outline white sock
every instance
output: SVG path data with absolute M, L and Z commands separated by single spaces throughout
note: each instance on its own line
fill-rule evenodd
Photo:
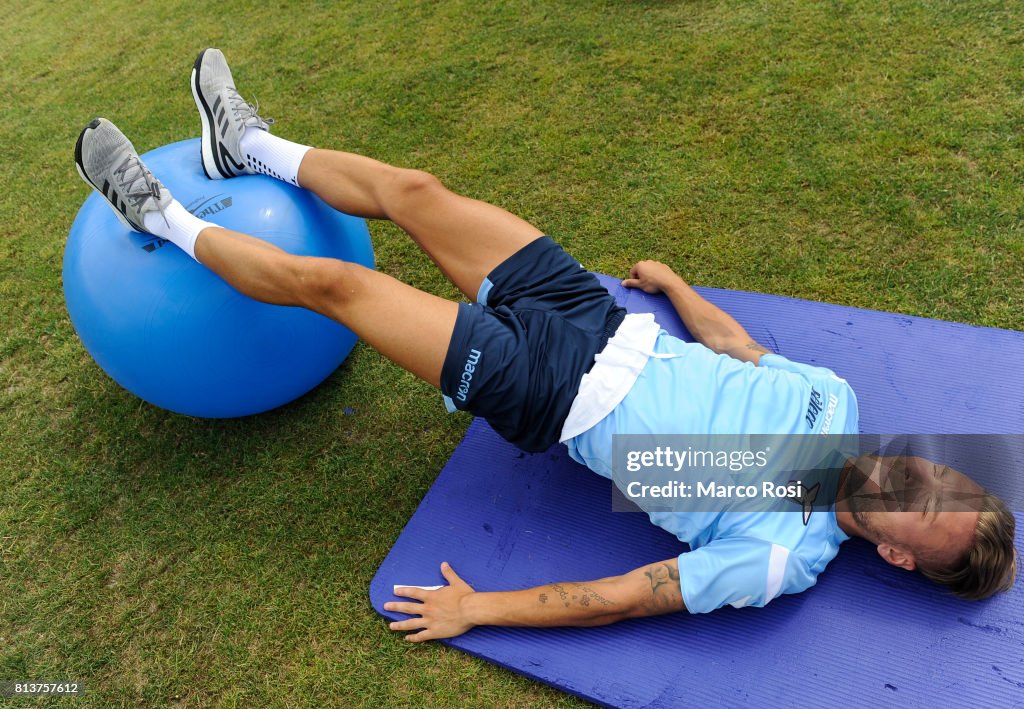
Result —
M 196 259 L 194 248 L 197 237 L 202 230 L 215 225 L 197 218 L 189 212 L 176 200 L 172 199 L 170 204 L 165 208 L 162 214 L 158 211 L 149 212 L 144 217 L 144 226 L 153 234 L 172 242 L 183 250 L 194 259 Z
M 238 145 L 245 156 L 248 167 L 255 172 L 271 176 L 299 187 L 298 170 L 304 156 L 311 147 L 285 140 L 259 128 L 248 127 L 243 134 Z

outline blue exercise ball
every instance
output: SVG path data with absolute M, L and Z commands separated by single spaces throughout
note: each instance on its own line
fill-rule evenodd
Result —
M 64 293 L 71 320 L 86 349 L 105 372 L 128 391 L 157 406 L 182 414 L 214 418 L 238 417 L 266 411 L 293 400 L 318 385 L 343 362 L 357 340 L 353 332 L 326 317 L 301 308 L 267 305 L 243 295 L 168 241 L 126 229 L 100 194 L 93 193 L 85 202 L 71 227 L 63 262 Z M 313 194 L 265 176 L 245 176 L 216 182 L 207 178 L 201 168 L 199 138 L 164 146 L 141 156 L 153 173 L 190 212 L 207 221 L 261 238 L 293 254 L 337 258 L 374 268 L 373 252 L 366 221 L 333 210 Z

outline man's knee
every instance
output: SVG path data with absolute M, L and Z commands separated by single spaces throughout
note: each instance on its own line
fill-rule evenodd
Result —
M 389 185 L 390 193 L 385 203 L 399 210 L 405 207 L 416 208 L 428 200 L 434 199 L 447 191 L 439 179 L 430 173 L 421 170 L 405 169 L 398 168 L 393 175 Z
M 357 264 L 330 258 L 304 257 L 299 260 L 296 276 L 300 284 L 305 306 L 322 313 L 329 314 L 342 310 L 366 292 L 364 273 L 367 269 Z

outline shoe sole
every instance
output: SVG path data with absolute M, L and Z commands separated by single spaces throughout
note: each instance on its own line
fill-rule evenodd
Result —
M 81 178 L 88 184 L 108 203 L 118 220 L 126 227 L 130 230 L 142 233 L 149 233 L 139 228 L 130 222 L 127 218 L 109 199 L 102 191 L 100 187 L 93 182 L 87 175 L 84 169 L 82 155 L 82 143 L 85 136 L 86 132 L 99 126 L 99 119 L 97 118 L 90 122 L 81 132 L 76 143 L 75 152 L 75 157 L 76 169 Z
M 204 172 L 209 179 L 226 179 L 245 174 L 244 168 L 233 168 L 227 165 L 225 158 L 229 157 L 222 146 L 220 157 L 215 149 L 217 142 L 215 131 L 215 120 L 212 108 L 208 105 L 199 88 L 201 64 L 207 50 L 203 50 L 196 59 L 191 75 L 190 81 L 193 97 L 199 111 L 202 124 L 201 161 Z
M 217 167 L 212 146 L 213 141 L 212 126 L 213 115 L 199 91 L 199 71 L 202 60 L 207 50 L 203 50 L 197 58 L 191 73 L 190 82 L 192 94 L 201 118 L 202 126 L 201 153 L 201 161 L 204 172 L 209 179 L 225 179 Z M 211 170 L 208 165 L 213 166 L 215 174 L 211 174 Z

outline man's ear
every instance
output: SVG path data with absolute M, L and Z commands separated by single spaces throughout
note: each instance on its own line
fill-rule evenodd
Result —
M 908 552 L 888 544 L 882 543 L 877 546 L 877 550 L 880 556 L 889 564 L 911 571 L 916 570 L 916 562 L 912 554 Z

